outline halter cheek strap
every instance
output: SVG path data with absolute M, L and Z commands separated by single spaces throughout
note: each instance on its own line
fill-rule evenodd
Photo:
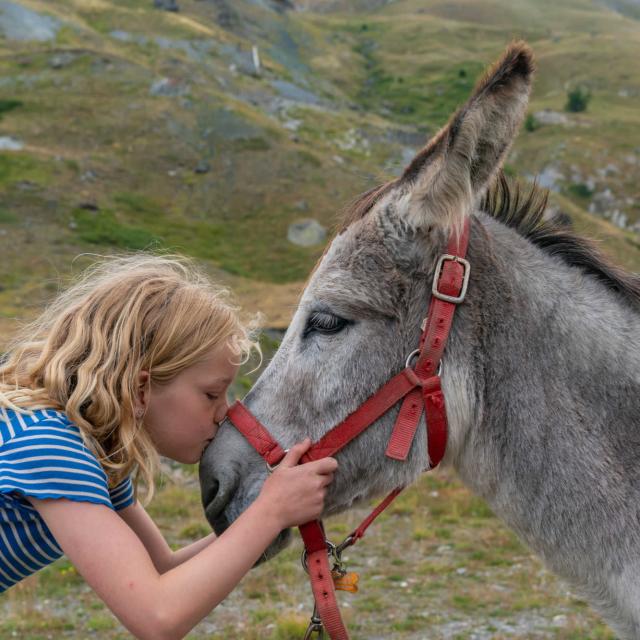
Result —
M 385 452 L 388 457 L 401 461 L 406 460 L 424 409 L 426 420 L 428 469 L 434 469 L 444 457 L 447 440 L 447 418 L 445 401 L 440 380 L 441 360 L 452 324 L 455 309 L 465 298 L 470 272 L 470 263 L 465 259 L 469 236 L 469 220 L 467 219 L 460 235 L 449 239 L 447 253 L 439 257 L 434 276 L 428 312 L 421 325 L 422 331 L 418 348 L 408 356 L 405 368 L 392 378 L 358 408 L 311 446 L 301 459 L 303 463 L 333 455 L 344 447 L 402 399 L 402 404 Z M 301 525 L 299 529 L 305 545 L 306 561 L 319 617 L 332 640 L 348 640 L 348 634 L 339 612 L 327 552 L 327 543 L 321 521 L 317 520 Z M 227 416 L 231 422 L 265 460 L 270 469 L 277 465 L 285 455 L 285 451 L 256 417 L 239 401 L 229 408 Z M 361 538 L 370 524 L 393 500 L 401 491 L 399 486 L 342 542 L 340 552 Z M 417 358 L 414 369 L 410 365 L 413 358 Z

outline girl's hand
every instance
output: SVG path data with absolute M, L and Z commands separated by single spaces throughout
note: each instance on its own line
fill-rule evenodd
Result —
M 275 471 L 265 482 L 258 498 L 264 508 L 269 509 L 279 522 L 282 529 L 301 524 L 319 518 L 323 510 L 327 486 L 332 482 L 334 473 L 337 468 L 337 461 L 333 458 L 329 457 L 299 465 L 299 460 L 310 447 L 311 442 L 308 438 L 293 446 L 282 460 Z

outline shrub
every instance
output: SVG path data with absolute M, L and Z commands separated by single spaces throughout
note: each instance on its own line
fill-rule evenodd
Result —
M 582 112 L 586 110 L 591 97 L 590 91 L 583 87 L 576 87 L 568 92 L 567 97 L 567 102 L 565 108 L 566 111 L 573 112 Z
M 533 114 L 529 113 L 526 117 L 524 125 L 526 130 L 532 132 L 539 128 L 539 123 Z

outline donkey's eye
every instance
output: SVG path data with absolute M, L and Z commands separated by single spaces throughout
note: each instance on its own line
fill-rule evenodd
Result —
M 307 322 L 304 332 L 304 338 L 312 332 L 316 332 L 324 334 L 332 334 L 341 331 L 349 322 L 348 320 L 327 312 L 322 312 L 318 311 L 311 314 Z

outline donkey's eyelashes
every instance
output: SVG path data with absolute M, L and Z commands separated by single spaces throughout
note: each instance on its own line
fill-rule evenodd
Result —
M 348 325 L 350 321 L 343 318 L 332 313 L 324 311 L 316 311 L 311 313 L 308 319 L 302 337 L 306 337 L 312 333 L 316 332 L 322 334 L 331 334 L 338 333 Z

